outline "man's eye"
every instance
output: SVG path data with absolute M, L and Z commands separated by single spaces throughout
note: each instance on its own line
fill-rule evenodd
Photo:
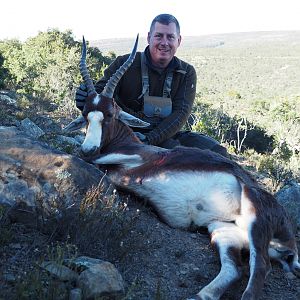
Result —
M 110 113 L 108 113 L 105 115 L 109 118 L 112 118 L 113 116 L 113 114 L 109 112 Z

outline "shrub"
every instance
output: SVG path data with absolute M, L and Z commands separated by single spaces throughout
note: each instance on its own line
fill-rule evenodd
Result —
M 5 88 L 5 80 L 8 78 L 9 74 L 7 69 L 3 67 L 4 62 L 4 58 L 2 54 L 1 53 L 0 51 L 0 89 Z
M 224 142 L 233 147 L 234 151 L 238 153 L 248 148 L 252 148 L 261 153 L 269 152 L 273 150 L 274 137 L 268 136 L 264 130 L 258 126 L 254 125 L 245 118 L 242 118 L 237 116 L 231 117 L 220 108 L 213 108 L 212 104 L 201 102 L 199 98 L 198 98 L 195 105 L 193 115 L 193 125 L 191 126 L 192 130 L 206 134 L 221 142 Z
M 6 41 L 0 43 L 0 52 L 4 58 L 3 67 L 9 71 L 11 83 L 6 82 L 9 88 L 37 97 L 46 99 L 59 104 L 64 99 L 68 98 L 72 99 L 75 87 L 79 85 L 81 78 L 78 65 L 81 53 L 81 43 L 74 40 L 71 31 L 61 32 L 55 29 L 51 29 L 46 32 L 40 32 L 36 37 L 30 38 L 24 43 L 13 40 Z M 111 58 L 103 56 L 97 48 L 88 48 L 88 54 L 87 61 L 92 78 L 97 80 L 102 74 L 103 68 L 111 62 Z

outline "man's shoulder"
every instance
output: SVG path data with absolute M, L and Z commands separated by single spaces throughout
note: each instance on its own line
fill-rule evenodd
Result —
M 121 61 L 126 61 L 130 55 L 130 53 L 128 53 L 126 54 L 117 56 L 116 60 Z M 135 59 L 134 61 L 139 60 L 140 60 L 141 54 L 141 52 L 136 52 Z
M 134 60 L 131 66 L 131 68 L 140 67 L 141 52 L 137 52 Z M 129 53 L 127 54 L 126 54 L 118 56 L 117 57 L 115 61 L 121 66 L 128 58 L 130 55 L 130 53 Z
M 189 72 L 195 72 L 195 68 L 189 63 L 181 59 L 180 59 L 176 56 L 174 56 L 175 64 L 174 63 L 175 67 L 175 70 L 178 72 L 182 72 L 180 71 L 188 73 Z

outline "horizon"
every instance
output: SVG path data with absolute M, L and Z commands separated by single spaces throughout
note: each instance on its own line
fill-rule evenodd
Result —
M 157 15 L 161 13 L 171 13 L 179 20 L 182 37 L 238 33 L 274 31 L 300 31 L 300 26 L 297 15 L 300 10 L 300 1 L 296 0 L 246 0 L 242 1 L 236 0 L 227 0 L 225 4 L 222 0 L 189 0 L 185 1 L 175 0 L 159 3 L 154 0 L 141 2 L 137 0 L 109 0 L 106 11 L 102 9 L 106 6 L 104 1 L 90 0 L 85 13 L 80 0 L 55 0 L 40 2 L 36 0 L 29 0 L 25 2 L 18 0 L 10 0 L 1 4 L 2 12 L 0 20 L 0 28 L 6 28 L 0 32 L 0 40 L 7 39 L 17 39 L 23 41 L 49 29 L 57 29 L 61 31 L 71 30 L 76 40 L 81 38 L 82 34 L 86 36 L 87 40 L 130 38 L 139 33 L 141 37 L 146 37 L 152 20 Z M 111 7 L 119 8 L 110 14 Z M 111 22 L 111 15 L 114 16 Z

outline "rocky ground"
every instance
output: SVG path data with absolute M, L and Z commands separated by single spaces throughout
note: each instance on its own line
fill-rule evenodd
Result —
M 113 263 L 123 277 L 125 293 L 117 299 L 152 300 L 181 300 L 196 293 L 216 276 L 220 267 L 217 252 L 210 246 L 209 237 L 205 230 L 189 232 L 171 228 L 159 220 L 155 212 L 139 199 L 120 192 L 121 205 L 117 208 L 106 205 L 102 206 L 99 213 L 90 214 L 83 220 L 75 214 L 73 220 L 65 219 L 56 226 L 47 228 L 47 222 L 37 227 L 19 222 L 11 223 L 4 210 L 0 210 L 0 299 L 68 299 L 70 290 L 74 289 L 74 282 L 55 279 L 41 267 L 43 262 L 50 260 L 63 264 L 65 258 L 72 258 L 84 255 Z M 36 138 L 50 147 L 65 152 L 76 154 L 76 138 L 70 142 L 61 136 L 61 123 L 66 121 L 55 116 L 52 109 L 34 111 L 31 105 L 27 108 L 21 107 L 12 94 L 2 92 L 0 99 L 0 126 L 22 126 L 21 121 L 27 117 L 41 128 L 45 134 Z M 272 272 L 267 277 L 261 299 L 293 300 L 300 299 L 300 280 L 290 274 L 284 273 L 278 264 L 273 264 Z M 247 282 L 249 271 L 247 253 L 244 254 L 244 272 L 242 280 L 233 285 L 222 298 L 229 300 L 240 299 Z M 8 177 L 1 175 L 0 182 L 3 186 Z M 113 296 L 103 296 L 96 299 L 114 299 Z

